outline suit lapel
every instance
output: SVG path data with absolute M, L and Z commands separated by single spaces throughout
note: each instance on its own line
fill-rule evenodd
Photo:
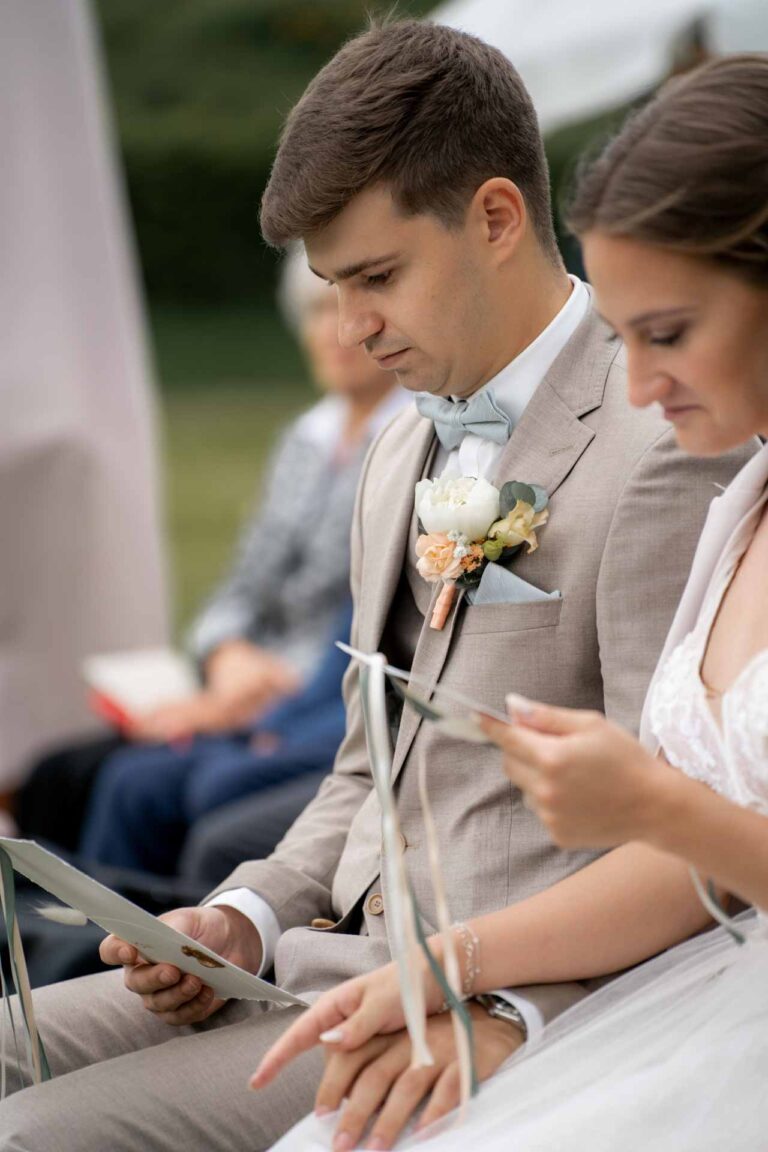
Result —
M 500 458 L 493 482 L 498 486 L 511 479 L 538 484 L 551 495 L 568 474 L 593 438 L 594 432 L 581 423 L 579 417 L 601 405 L 609 368 L 620 346 L 594 312 L 590 310 L 537 389 Z M 457 595 L 449 618 L 441 632 L 429 628 L 430 612 L 440 590 L 439 584 L 434 590 L 413 660 L 413 671 L 428 681 L 430 693 L 440 677 L 463 606 L 464 591 Z M 393 781 L 400 772 L 422 719 L 407 705 L 403 711 L 393 762 Z
M 555 360 L 531 399 L 500 458 L 493 481 L 498 486 L 511 479 L 539 485 L 551 496 L 570 471 L 593 438 L 594 432 L 582 423 L 579 418 L 601 405 L 609 369 L 620 346 L 591 308 L 572 337 Z
M 363 524 L 364 547 L 361 586 L 367 592 L 358 605 L 359 618 L 358 637 L 361 648 L 366 651 L 377 651 L 386 621 L 403 569 L 414 516 L 414 488 L 433 458 L 436 440 L 431 422 L 418 416 L 415 425 L 405 432 L 399 443 L 389 455 L 387 472 L 377 480 L 376 504 L 385 510 L 383 519 L 372 532 Z

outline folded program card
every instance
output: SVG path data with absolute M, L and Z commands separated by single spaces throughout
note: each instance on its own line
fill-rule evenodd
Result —
M 108 933 L 112 933 L 136 947 L 142 956 L 149 961 L 171 963 L 186 973 L 200 977 L 219 997 L 266 1001 L 279 1005 L 306 1005 L 303 1001 L 225 960 L 199 942 L 183 934 L 32 841 L 0 838 L 0 846 L 10 858 L 14 869 L 70 907 L 78 910 Z
M 418 676 L 384 663 L 383 670 L 397 694 L 421 716 L 452 737 L 472 743 L 482 744 L 491 742 L 476 720 L 476 715 L 484 715 L 505 723 L 512 723 L 509 716 L 473 699 L 450 687 L 439 683 L 432 684 Z M 336 645 L 350 657 L 369 667 L 374 657 L 337 640 Z

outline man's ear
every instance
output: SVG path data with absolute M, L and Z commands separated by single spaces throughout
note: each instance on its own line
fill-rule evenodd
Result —
M 494 262 L 505 262 L 517 249 L 527 229 L 528 218 L 524 198 L 517 185 L 506 178 L 496 177 L 488 180 L 478 188 L 470 204 L 469 215 L 478 230 L 479 237 Z

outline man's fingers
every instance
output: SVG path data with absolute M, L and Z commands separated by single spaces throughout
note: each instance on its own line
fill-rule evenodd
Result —
M 368 1146 L 380 1149 L 392 1148 L 396 1140 L 434 1083 L 439 1071 L 433 1066 L 419 1068 L 408 1068 L 400 1075 L 390 1091 L 377 1119 L 370 1132 Z
M 140 959 L 136 949 L 115 935 L 108 935 L 101 943 L 99 949 L 100 958 L 107 965 L 136 964 Z
M 333 1139 L 333 1152 L 343 1152 L 357 1146 L 366 1127 L 377 1110 L 386 1099 L 389 1092 L 403 1074 L 407 1072 L 410 1061 L 410 1042 L 407 1036 L 403 1040 L 391 1046 L 374 1059 L 358 1074 L 349 1090 Z M 350 1060 L 349 1056 L 338 1056 L 339 1061 Z
M 457 1063 L 452 1063 L 445 1069 L 435 1085 L 428 1102 L 417 1124 L 417 1130 L 420 1132 L 455 1109 L 460 1104 L 460 1070 Z
M 226 1002 L 221 999 L 216 1000 L 213 991 L 206 985 L 195 998 L 173 1011 L 154 1013 L 159 1020 L 166 1024 L 177 1027 L 200 1022 L 206 1019 L 221 1007 Z
M 344 1053 L 333 1051 L 326 1053 L 326 1064 L 323 1076 L 316 1095 L 316 1111 L 320 1114 L 332 1112 L 337 1110 L 362 1071 L 387 1049 L 387 1039 L 379 1037 L 352 1053 Z
M 165 989 L 178 988 L 182 981 L 182 975 L 179 969 L 171 965 L 159 964 L 139 963 L 133 966 L 127 966 L 125 973 L 125 984 L 129 990 L 140 995 L 147 995 L 164 991 Z M 197 986 L 193 994 L 197 994 L 201 986 L 201 982 L 197 980 Z M 195 977 L 184 977 L 184 980 L 195 980 Z
M 143 994 L 142 999 L 145 1007 L 158 1014 L 175 1011 L 198 997 L 205 987 L 197 977 L 185 976 L 170 988 Z

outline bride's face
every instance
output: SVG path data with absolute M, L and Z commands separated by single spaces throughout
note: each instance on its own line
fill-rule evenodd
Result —
M 597 308 L 626 343 L 630 401 L 639 408 L 658 402 L 674 427 L 680 447 L 696 455 L 717 455 L 749 440 L 755 434 L 768 435 L 768 289 L 755 287 L 709 260 L 680 255 L 670 250 L 595 232 L 587 233 L 583 244 L 586 267 L 595 292 Z

